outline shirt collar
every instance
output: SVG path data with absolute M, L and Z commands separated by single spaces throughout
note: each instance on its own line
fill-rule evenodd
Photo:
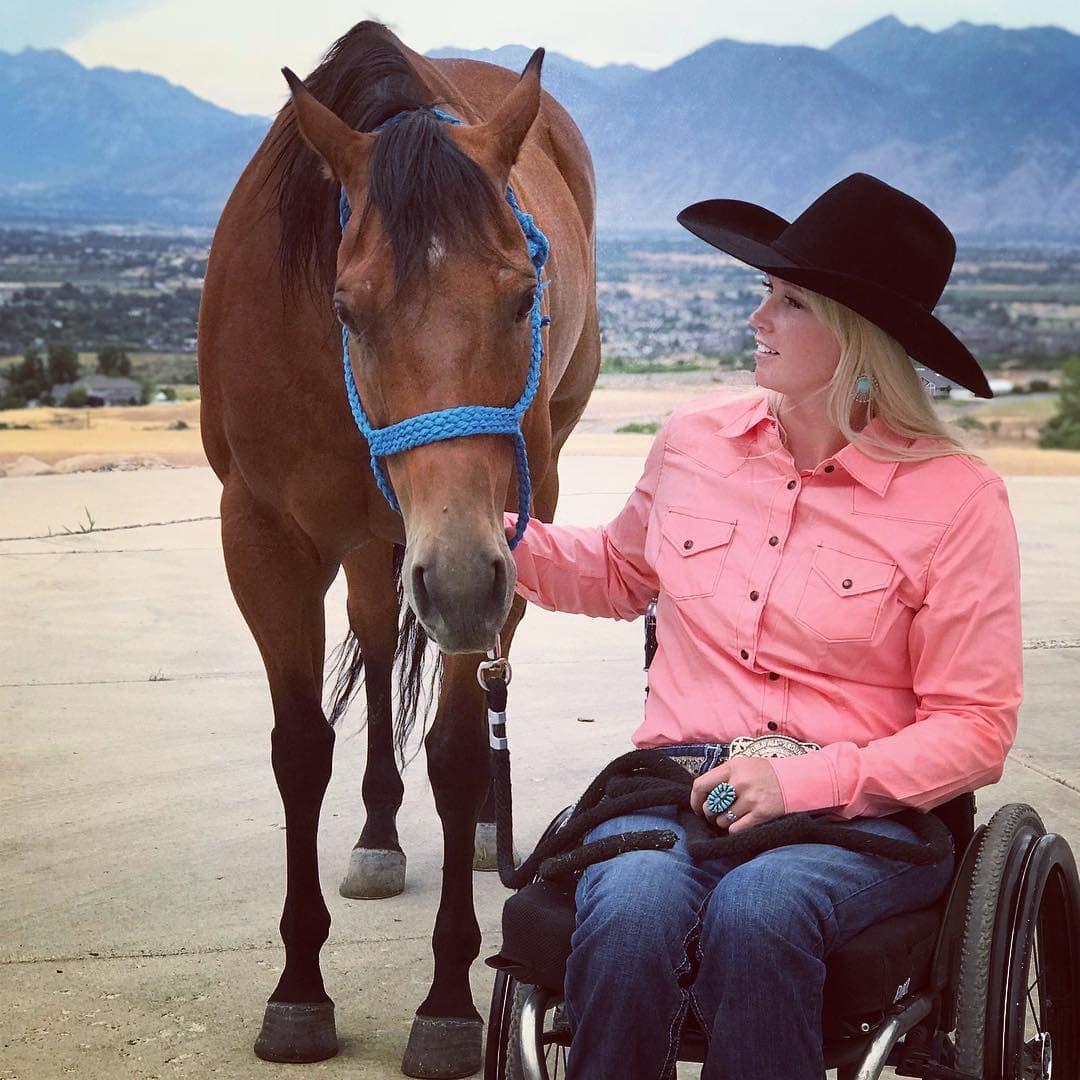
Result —
M 859 483 L 880 496 L 884 496 L 900 464 L 900 461 L 881 461 L 869 456 L 860 449 L 859 440 L 846 445 L 834 456 L 834 460 L 838 463 Z M 867 424 L 867 429 L 880 439 L 895 442 L 899 438 L 876 417 Z M 900 445 L 910 445 L 910 440 L 899 440 Z
M 884 496 L 900 463 L 896 461 L 880 461 L 862 452 L 857 441 L 846 445 L 831 459 L 842 466 L 853 479 L 879 496 Z M 717 435 L 733 439 L 741 437 L 765 421 L 776 423 L 769 410 L 768 398 L 761 395 L 754 395 L 747 398 L 744 406 L 722 427 L 715 431 Z M 870 421 L 867 429 L 885 440 L 897 439 L 877 417 Z M 909 440 L 902 440 L 904 445 L 910 445 Z
M 774 420 L 769 411 L 767 398 L 761 395 L 754 395 L 746 398 L 742 406 L 728 422 L 717 430 L 715 434 L 729 438 L 737 438 L 745 434 L 760 423 L 767 420 Z

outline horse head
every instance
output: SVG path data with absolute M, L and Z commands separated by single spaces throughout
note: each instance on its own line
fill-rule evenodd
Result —
M 347 363 L 371 428 L 382 429 L 408 418 L 461 406 L 511 407 L 521 398 L 532 356 L 532 323 L 539 280 L 518 220 L 505 197 L 511 171 L 539 110 L 542 51 L 537 49 L 516 85 L 484 123 L 446 124 L 426 105 L 400 113 L 375 133 L 356 131 L 318 101 L 288 69 L 297 128 L 346 195 L 352 211 L 341 238 L 332 306 L 347 332 Z M 517 491 L 514 441 L 503 434 L 451 436 L 384 457 L 382 467 L 402 514 L 406 543 L 402 577 L 406 598 L 429 636 L 447 653 L 480 652 L 490 647 L 509 614 L 516 576 L 502 521 L 509 494 Z M 547 455 L 551 431 L 537 409 L 525 421 L 532 456 Z

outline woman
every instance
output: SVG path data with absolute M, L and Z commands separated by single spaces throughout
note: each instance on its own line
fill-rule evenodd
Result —
M 759 206 L 725 199 L 698 203 L 678 215 L 681 223 L 708 243 L 764 271 L 762 302 L 749 318 L 756 337 L 756 383 L 768 393 L 738 400 L 710 395 L 677 410 L 655 440 L 642 476 L 622 512 L 607 526 L 587 530 L 533 522 L 515 553 L 519 593 L 546 608 L 632 620 L 656 595 L 658 640 L 645 716 L 633 741 L 698 763 L 692 810 L 733 833 L 798 810 L 827 813 L 879 834 L 912 839 L 911 831 L 888 816 L 904 808 L 925 810 L 998 779 L 1014 736 L 1021 686 L 1018 554 L 1002 478 L 956 443 L 937 419 L 909 357 L 989 398 L 988 384 L 972 354 L 931 314 L 951 271 L 956 245 L 945 225 L 920 202 L 868 175 L 856 174 L 832 187 L 791 224 Z M 933 903 L 950 881 L 953 859 L 924 868 L 822 845 L 800 845 L 694 866 L 683 842 L 670 852 L 632 852 L 586 869 L 577 887 L 577 925 L 564 988 L 573 1036 L 570 1077 L 669 1077 L 685 1016 L 692 1009 L 710 1039 L 703 1077 L 817 1080 L 824 1075 L 820 1027 L 825 956 L 876 920 Z M 647 812 L 606 823 L 596 835 L 673 824 L 670 814 Z M 733 739 L 770 737 L 763 747 L 789 757 L 727 756 Z

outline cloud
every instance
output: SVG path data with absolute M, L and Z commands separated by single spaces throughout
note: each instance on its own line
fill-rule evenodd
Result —
M 454 6 L 442 0 L 367 0 L 360 0 L 323 0 L 306 4 L 285 0 L 101 0 L 84 6 L 96 12 L 92 25 L 67 46 L 79 61 L 155 72 L 237 112 L 273 113 L 287 96 L 278 68 L 286 64 L 302 74 L 312 69 L 329 44 L 361 18 L 387 21 L 407 45 L 421 52 L 444 44 L 474 49 L 513 43 L 544 46 L 590 63 L 633 62 L 646 67 L 661 67 L 717 38 L 824 47 L 887 13 L 935 31 L 962 19 L 1011 26 L 1052 23 L 1080 31 L 1080 10 L 1074 0 L 1040 0 L 1038 19 L 1033 21 L 1029 0 L 836 0 L 807 14 L 806 0 L 724 0 L 664 0 L 548 0 L 536 6 L 496 0 L 465 0 Z M 35 11 L 37 6 L 77 10 L 77 3 L 16 0 L 20 10 Z
M 79 37 L 98 24 L 122 17 L 152 4 L 155 0 L 3 0 L 3 19 L 0 23 L 0 49 L 16 51 L 28 46 L 39 48 L 61 46 Z

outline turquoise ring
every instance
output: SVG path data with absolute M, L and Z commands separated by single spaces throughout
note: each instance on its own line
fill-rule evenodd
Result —
M 710 791 L 705 801 L 705 810 L 713 814 L 718 815 L 728 810 L 733 804 L 736 798 L 736 792 L 733 786 L 726 782 L 722 782 Z

